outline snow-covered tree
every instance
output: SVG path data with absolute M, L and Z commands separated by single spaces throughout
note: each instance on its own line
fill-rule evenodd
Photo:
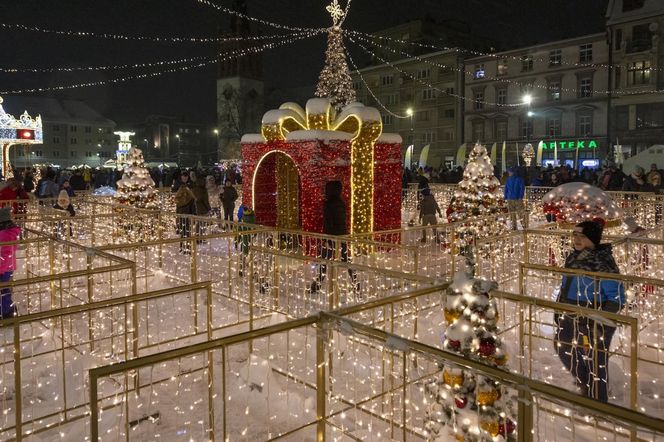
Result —
M 442 378 L 431 379 L 426 385 L 427 403 L 424 428 L 430 441 L 448 441 L 453 437 L 464 442 L 505 441 L 516 441 L 516 398 L 496 381 L 457 367 L 444 366 Z M 498 334 L 498 310 L 495 300 L 491 298 L 489 292 L 498 286 L 493 282 L 474 278 L 468 274 L 458 273 L 453 284 L 445 291 L 444 314 L 447 325 L 443 346 L 446 350 L 494 367 L 500 367 L 506 365 L 507 357 Z
M 150 175 L 148 170 L 145 166 L 142 151 L 136 147 L 132 147 L 128 153 L 127 158 L 122 177 L 117 183 L 117 192 L 115 197 L 118 202 L 122 204 L 129 205 L 139 208 L 157 208 L 158 205 L 156 199 L 155 184 Z
M 484 146 L 476 144 L 470 153 L 468 162 L 464 171 L 463 178 L 455 191 L 448 210 L 448 222 L 469 221 L 456 229 L 456 244 L 460 253 L 468 259 L 474 259 L 471 248 L 473 243 L 478 239 L 496 235 L 504 235 L 508 230 L 506 220 L 496 220 L 496 222 L 474 222 L 475 218 L 483 217 L 488 215 L 505 213 L 507 210 L 500 183 L 494 175 L 494 168 Z M 475 263 L 469 263 L 472 269 Z

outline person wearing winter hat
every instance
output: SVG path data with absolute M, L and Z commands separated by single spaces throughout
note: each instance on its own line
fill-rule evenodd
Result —
M 65 211 L 69 213 L 69 216 L 73 217 L 75 214 L 75 210 L 72 204 L 71 204 L 69 196 L 66 190 L 61 190 L 55 203 L 53 208 L 60 211 Z M 64 238 L 68 233 L 70 237 L 73 235 L 73 231 L 72 226 L 70 221 L 65 222 L 63 221 L 58 221 L 55 226 L 54 235 L 59 238 Z
M 554 342 L 559 357 L 565 367 L 575 376 L 577 385 L 584 395 L 604 402 L 608 402 L 608 351 L 616 328 L 588 318 L 567 313 L 554 315 L 554 322 L 558 325 Z M 625 305 L 625 292 L 622 283 L 615 280 L 593 277 L 581 274 L 563 276 L 557 302 L 617 313 Z M 577 224 L 572 233 L 573 252 L 566 259 L 565 268 L 591 272 L 620 273 L 612 253 L 611 244 L 601 244 L 604 222 L 598 219 Z
M 16 256 L 17 244 L 8 244 L 0 246 L 0 282 L 5 283 L 10 281 L 16 268 Z M 12 221 L 11 210 L 8 206 L 0 209 L 0 243 L 14 242 L 20 238 L 21 228 Z M 3 287 L 0 291 L 0 319 L 6 319 L 15 316 L 17 311 L 12 298 L 12 292 L 10 287 Z

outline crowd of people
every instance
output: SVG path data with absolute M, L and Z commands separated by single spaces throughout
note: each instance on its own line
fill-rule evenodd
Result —
M 604 190 L 614 191 L 659 192 L 662 188 L 662 179 L 664 175 L 664 169 L 660 169 L 657 164 L 652 163 L 647 173 L 642 167 L 637 166 L 627 174 L 623 170 L 621 166 L 612 163 L 604 165 L 601 169 L 584 168 L 578 171 L 568 165 L 554 167 L 550 164 L 546 167 L 537 166 L 528 168 L 516 165 L 513 169 L 515 174 L 523 178 L 526 186 L 541 187 L 553 187 L 572 182 L 582 182 L 596 186 Z M 442 183 L 455 184 L 461 181 L 464 170 L 460 167 L 449 169 L 444 165 L 437 169 L 428 167 L 424 168 L 413 167 L 404 169 L 402 177 L 402 185 L 405 190 L 410 183 L 417 182 L 420 190 L 424 188 L 421 184 L 425 176 L 427 185 L 431 183 Z M 504 186 L 510 176 L 508 171 L 501 175 L 497 167 L 494 173 Z

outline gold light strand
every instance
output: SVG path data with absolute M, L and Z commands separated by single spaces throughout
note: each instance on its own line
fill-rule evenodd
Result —
M 155 72 L 137 74 L 119 78 L 66 85 L 62 85 L 39 88 L 31 88 L 0 91 L 0 95 L 28 93 L 63 90 L 121 83 L 136 79 L 140 79 L 156 77 L 169 73 L 181 72 L 211 65 L 221 61 L 242 57 L 247 55 L 259 53 L 267 49 L 271 49 L 277 47 L 310 37 L 316 34 L 312 34 L 285 41 L 266 44 L 262 46 L 237 50 L 228 55 L 202 61 L 192 65 L 177 67 Z

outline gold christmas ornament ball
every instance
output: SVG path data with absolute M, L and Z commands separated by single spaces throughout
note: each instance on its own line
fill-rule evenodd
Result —
M 443 373 L 443 380 L 446 385 L 453 387 L 457 387 L 463 384 L 464 378 L 463 373 L 456 375 L 449 373 L 446 369 Z
M 449 323 L 452 323 L 458 319 L 461 315 L 461 313 L 457 311 L 448 309 L 444 309 L 444 316 L 445 320 Z
M 485 431 L 486 431 L 494 437 L 498 436 L 499 434 L 499 423 L 496 421 L 485 421 L 480 423 L 480 428 Z
M 497 399 L 498 401 L 499 393 L 496 389 L 492 389 L 488 391 L 480 391 L 477 396 L 477 404 L 484 406 L 489 406 L 494 404 Z

